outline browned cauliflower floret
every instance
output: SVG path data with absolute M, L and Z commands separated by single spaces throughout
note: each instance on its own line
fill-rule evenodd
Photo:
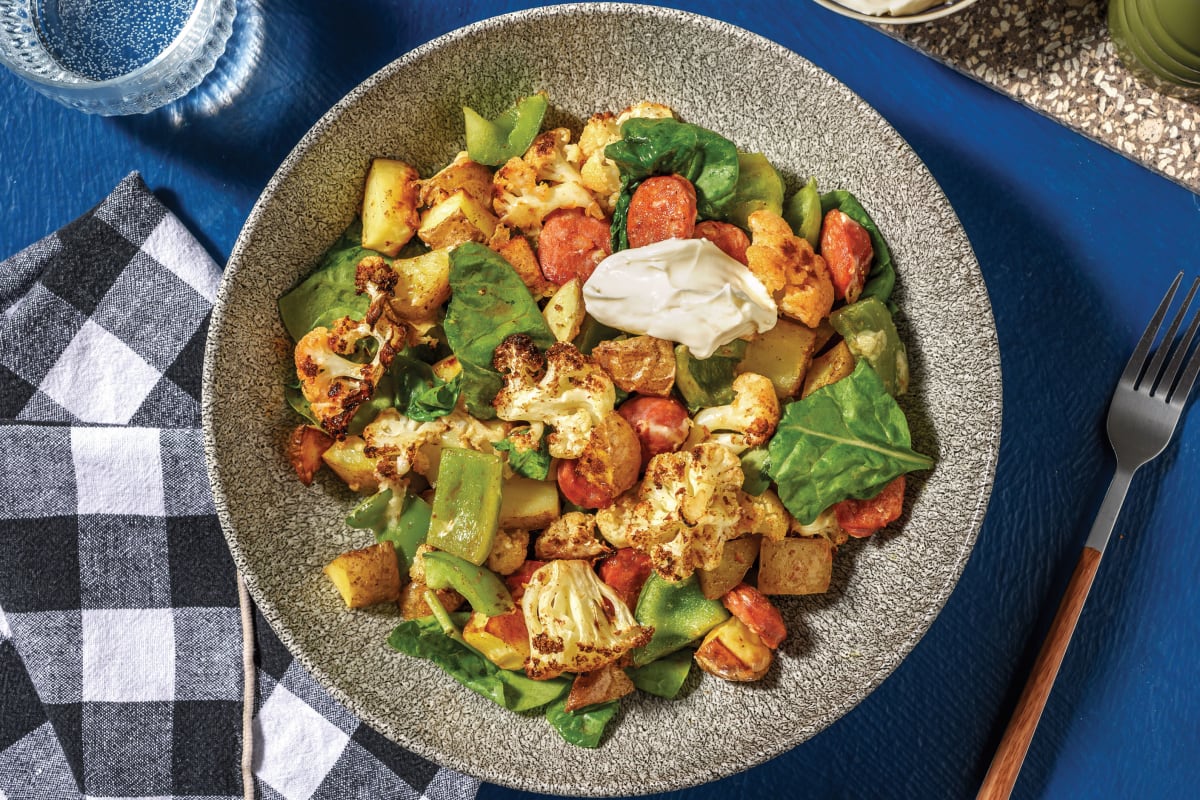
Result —
M 526 559 L 530 535 L 528 531 L 517 529 L 498 529 L 493 544 L 486 561 L 487 568 L 500 575 L 506 576 L 518 571 Z
M 615 590 L 603 583 L 586 560 L 559 559 L 551 561 L 536 570 L 530 577 L 521 600 L 522 611 L 529 635 L 530 656 L 525 665 L 526 673 L 532 678 L 540 680 L 553 678 L 565 672 L 580 673 L 598 669 L 619 659 L 632 648 L 645 645 L 653 634 L 653 628 L 640 626 Z
M 593 559 L 611 552 L 611 548 L 603 541 L 596 536 L 594 515 L 575 511 L 563 515 L 538 536 L 534 544 L 536 558 L 541 560 L 562 559 Z
M 715 442 L 727 447 L 737 454 L 747 449 L 760 446 L 766 443 L 774 433 L 781 416 L 781 409 L 772 381 L 761 375 L 748 372 L 737 376 L 733 382 L 734 399 L 730 404 L 705 408 L 695 415 L 689 442 L 694 443 L 701 441 Z
M 376 471 L 392 481 L 401 481 L 411 472 L 415 472 L 435 483 L 442 450 L 445 446 L 494 453 L 493 445 L 504 438 L 510 426 L 503 422 L 478 420 L 460 408 L 433 420 L 420 422 L 407 417 L 394 408 L 383 409 L 363 431 L 364 452 L 368 457 L 378 459 Z
M 556 343 L 543 355 L 529 336 L 520 334 L 507 337 L 493 354 L 493 367 L 503 375 L 504 385 L 492 402 L 501 420 L 531 422 L 533 426 L 550 425 L 555 429 L 546 439 L 550 456 L 555 458 L 574 459 L 583 453 L 593 429 L 614 408 L 616 395 L 612 381 L 602 369 L 570 343 Z
M 676 580 L 687 578 L 698 568 L 711 569 L 720 563 L 725 541 L 741 535 L 738 529 L 743 513 L 740 503 L 743 475 L 738 457 L 721 445 L 704 442 L 691 450 L 656 455 L 650 462 L 638 491 L 621 495 L 613 505 L 596 513 L 596 522 L 603 536 L 616 547 L 631 546 L 647 553 L 656 571 L 665 578 Z
M 297 344 L 294 353 L 294 361 L 302 392 L 314 415 L 328 433 L 340 439 L 346 435 L 347 428 L 357 409 L 373 395 L 376 386 L 399 350 L 405 346 L 407 330 L 403 325 L 375 324 L 370 320 L 356 320 L 345 316 L 333 323 L 332 328 L 318 327 L 303 336 Z M 372 355 L 365 345 L 372 341 L 376 350 Z M 365 354 L 370 354 L 369 360 L 362 360 Z
M 746 252 L 748 269 L 760 280 L 775 299 L 782 313 L 810 327 L 815 327 L 829 314 L 835 298 L 831 276 L 824 260 L 805 239 L 795 236 L 789 224 L 780 215 L 760 209 L 749 216 L 748 225 L 752 235 L 752 243 Z
M 778 540 L 785 538 L 794 521 L 774 491 L 768 489 L 757 495 L 752 495 L 745 492 L 739 492 L 739 504 L 741 511 L 741 516 L 733 538 L 749 535 L 762 535 L 765 539 Z
M 529 236 L 536 238 L 547 215 L 556 210 L 566 208 L 579 208 L 592 217 L 603 218 L 604 212 L 597 199 L 584 184 L 580 171 L 581 155 L 578 146 L 570 144 L 570 132 L 563 127 L 541 133 L 522 157 L 509 159 L 493 176 L 493 207 L 501 222 L 520 229 Z

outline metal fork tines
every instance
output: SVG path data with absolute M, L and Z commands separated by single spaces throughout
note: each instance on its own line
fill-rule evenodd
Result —
M 1182 335 L 1177 336 L 1200 285 L 1200 277 L 1195 279 L 1152 356 L 1150 354 L 1183 278 L 1182 272 L 1177 275 L 1136 347 L 1118 383 L 1111 402 L 1107 423 L 1108 436 L 1117 460 L 1117 468 L 1087 541 L 1086 545 L 1103 553 L 1134 473 L 1139 468 L 1162 452 L 1171 439 L 1200 368 L 1200 346 L 1188 355 L 1200 324 L 1200 313 L 1195 314 Z
M 1031 673 L 981 787 L 977 800 L 1002 800 L 1010 795 L 1090 589 L 1134 473 L 1138 468 L 1161 453 L 1172 438 L 1200 368 L 1200 345 L 1193 346 L 1200 324 L 1200 311 L 1196 312 L 1182 335 L 1178 335 L 1200 286 L 1200 278 L 1195 279 L 1160 341 L 1158 336 L 1184 275 L 1178 274 L 1133 353 L 1114 392 L 1107 420 L 1108 435 L 1117 460 L 1116 471 Z

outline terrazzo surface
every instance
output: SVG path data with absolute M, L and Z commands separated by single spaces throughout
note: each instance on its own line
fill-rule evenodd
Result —
M 875 27 L 922 52 L 1105 145 L 1200 194 L 1200 104 L 1161 92 L 1144 83 L 1120 61 L 1105 23 L 1107 3 L 1096 0 L 983 0 L 957 14 L 921 25 Z

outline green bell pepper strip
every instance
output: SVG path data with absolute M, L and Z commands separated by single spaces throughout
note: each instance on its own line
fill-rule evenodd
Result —
M 502 495 L 503 459 L 498 455 L 459 448 L 446 448 L 442 451 L 427 541 L 429 545 L 459 557 L 475 565 L 483 564 L 492 548 L 498 524 Z
M 390 487 L 364 499 L 355 506 L 345 520 L 349 527 L 357 529 L 369 529 L 374 532 L 377 541 L 391 541 L 404 561 L 401 571 L 406 573 L 412 563 L 419 545 L 425 542 L 430 523 L 431 509 L 428 503 L 414 495 L 403 495 L 396 499 Z
M 782 215 L 792 228 L 795 234 L 807 240 L 812 247 L 818 247 L 823 214 L 816 178 L 812 176 L 807 183 L 787 200 L 784 206 Z
M 443 551 L 428 551 L 422 557 L 426 585 L 432 589 L 453 589 L 464 597 L 474 610 L 488 616 L 497 616 L 513 611 L 515 604 L 508 589 L 496 574 L 484 567 L 476 565 Z
M 630 651 L 634 666 L 641 666 L 681 649 L 702 636 L 718 624 L 729 618 L 729 613 L 719 601 L 706 598 L 701 590 L 697 576 L 693 574 L 683 581 L 671 582 L 652 572 L 640 594 L 634 616 L 641 625 L 654 627 L 654 633 L 648 644 Z
M 844 339 L 852 354 L 858 359 L 864 359 L 873 367 L 887 390 L 894 398 L 907 392 L 909 374 L 906 349 L 897 332 L 892 315 L 886 305 L 877 298 L 870 297 L 834 311 L 829 318 L 832 326 Z
M 516 104 L 494 119 L 487 120 L 469 107 L 464 107 L 465 135 L 468 155 L 473 161 L 490 166 L 499 166 L 514 157 L 523 155 L 539 132 L 548 104 L 548 98 L 544 92 L 520 98 Z

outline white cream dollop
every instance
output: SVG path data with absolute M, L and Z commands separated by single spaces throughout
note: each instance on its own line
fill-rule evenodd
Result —
M 671 239 L 618 252 L 601 261 L 582 289 L 586 310 L 597 321 L 626 332 L 649 335 L 685 344 L 694 356 L 701 359 L 710 357 L 718 348 L 740 337 L 773 329 L 777 321 L 777 306 L 763 284 L 742 264 L 705 239 Z

